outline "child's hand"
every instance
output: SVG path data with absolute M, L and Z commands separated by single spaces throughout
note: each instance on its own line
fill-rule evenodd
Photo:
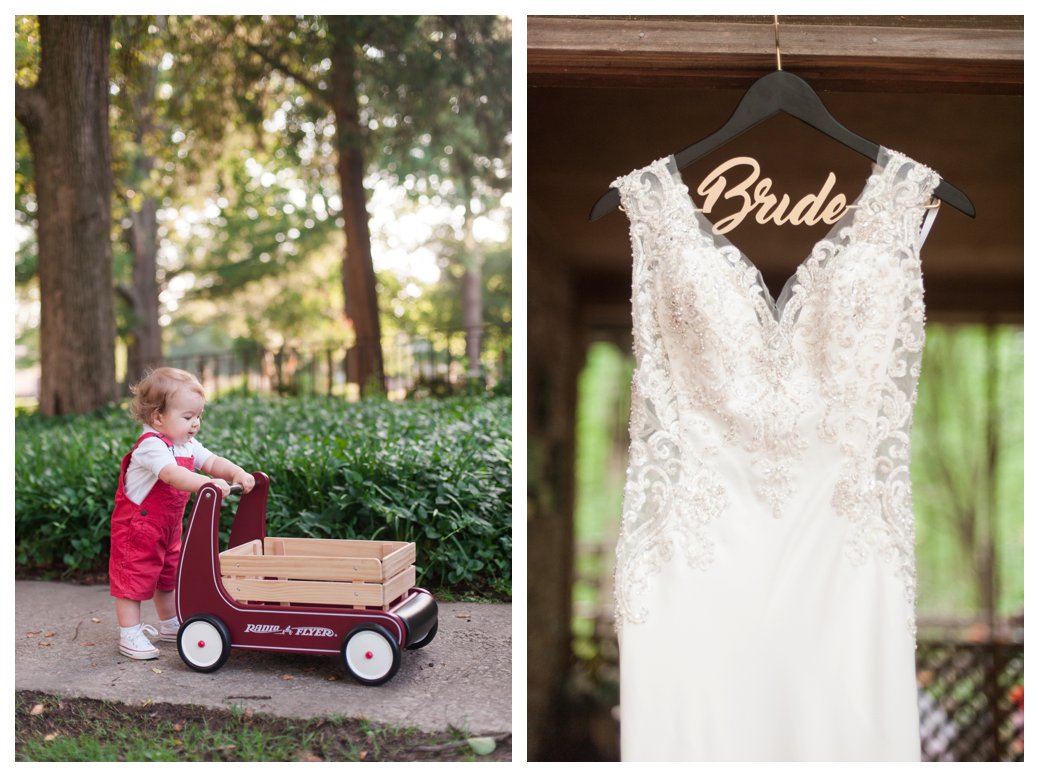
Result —
M 251 474 L 241 471 L 240 473 L 236 474 L 233 480 L 235 484 L 241 485 L 243 489 L 243 493 L 249 493 L 253 488 L 255 484 L 255 479 Z
M 223 498 L 226 498 L 230 492 L 230 485 L 224 479 L 214 478 L 208 481 L 210 484 L 214 485 L 220 489 Z

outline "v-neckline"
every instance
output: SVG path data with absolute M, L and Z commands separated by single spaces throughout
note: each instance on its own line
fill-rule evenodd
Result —
M 758 289 L 758 297 L 767 309 L 770 318 L 777 327 L 782 328 L 787 320 L 785 313 L 800 274 L 817 256 L 820 248 L 827 243 L 834 244 L 834 250 L 827 258 L 827 262 L 833 261 L 847 245 L 839 239 L 842 232 L 854 226 L 862 203 L 882 179 L 894 159 L 901 157 L 898 153 L 881 146 L 876 160 L 859 193 L 825 235 L 813 244 L 807 256 L 799 262 L 781 288 L 778 296 L 774 300 L 758 265 L 724 235 L 715 233 L 713 224 L 702 212 L 690 195 L 688 187 L 682 179 L 673 154 L 662 159 L 669 182 L 677 188 L 678 194 L 688 209 L 698 234 L 703 238 L 711 242 L 719 259 L 735 271 L 735 263 L 725 254 L 736 254 L 744 267 L 754 272 Z

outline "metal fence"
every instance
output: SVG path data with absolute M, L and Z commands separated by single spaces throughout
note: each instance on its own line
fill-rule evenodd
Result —
M 1024 758 L 1023 705 L 1024 643 L 919 641 L 917 659 L 923 759 L 927 761 L 1020 761 Z
M 167 356 L 166 365 L 187 370 L 197 375 L 211 397 L 229 393 L 270 393 L 300 395 L 339 395 L 355 399 L 361 392 L 355 366 L 361 347 L 329 346 L 289 346 L 270 350 L 252 344 L 232 350 Z M 511 380 L 511 328 L 485 326 L 475 332 L 463 330 L 442 330 L 423 335 L 397 334 L 382 339 L 382 362 L 387 392 L 391 399 L 452 394 L 474 382 L 488 389 L 504 386 Z M 466 355 L 467 337 L 480 337 L 480 364 L 471 366 Z

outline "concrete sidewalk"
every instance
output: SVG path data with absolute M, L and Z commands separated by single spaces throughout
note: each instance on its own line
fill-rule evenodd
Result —
M 476 734 L 511 733 L 511 605 L 439 603 L 439 631 L 433 642 L 420 650 L 404 652 L 399 673 L 384 685 L 370 688 L 354 682 L 336 658 L 236 650 L 221 669 L 209 675 L 192 671 L 180 660 L 175 643 L 158 643 L 162 656 L 146 661 L 128 659 L 117 652 L 118 628 L 108 587 L 37 581 L 16 581 L 16 690 L 29 690 L 138 704 L 148 700 L 225 709 L 234 706 L 287 717 L 309 717 L 335 714 L 434 732 L 453 726 Z M 143 607 L 144 623 L 158 624 L 153 605 L 147 601 Z

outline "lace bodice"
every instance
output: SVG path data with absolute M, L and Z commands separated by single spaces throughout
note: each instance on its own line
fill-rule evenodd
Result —
M 710 224 L 694 205 L 669 156 L 614 181 L 630 223 L 633 264 L 632 316 L 636 367 L 632 383 L 629 463 L 616 568 L 617 623 L 642 623 L 652 615 L 642 596 L 661 565 L 680 555 L 694 569 L 715 565 L 718 523 L 743 521 L 750 508 L 776 521 L 789 521 L 792 505 L 819 504 L 817 520 L 845 522 L 842 553 L 848 564 L 880 563 L 901 581 L 907 603 L 915 600 L 914 532 L 909 471 L 910 429 L 924 338 L 924 305 L 918 241 L 921 221 L 939 180 L 935 172 L 894 151 L 884 149 L 857 200 L 797 268 L 775 301 L 754 264 L 724 237 L 713 234 Z

